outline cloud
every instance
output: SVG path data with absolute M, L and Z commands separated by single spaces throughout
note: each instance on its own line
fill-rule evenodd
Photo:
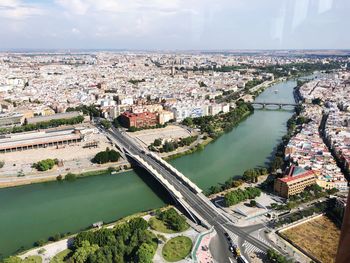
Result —
M 349 41 L 350 35 L 341 33 L 346 31 L 346 25 L 350 23 L 347 12 L 350 0 L 299 0 L 304 3 L 320 3 L 313 8 L 300 4 L 298 0 L 281 1 L 277 0 L 222 0 L 218 1 L 208 0 L 0 0 L 0 48 L 24 45 L 48 47 L 102 48 L 169 49 L 214 49 L 255 48 L 282 48 L 300 46 L 307 48 L 326 47 L 326 39 L 329 46 L 336 47 L 345 46 Z
M 18 20 L 25 19 L 30 17 L 44 14 L 44 10 L 38 6 L 37 6 L 33 4 L 26 4 L 19 0 L 2 0 L 0 3 L 0 17 L 9 19 L 13 19 Z
M 89 1 L 79 0 L 56 0 L 55 2 L 59 5 L 61 6 L 69 12 L 75 14 L 80 15 L 85 15 L 90 5 L 88 2 Z
M 75 34 L 79 34 L 80 32 L 80 30 L 76 28 L 72 28 L 71 32 Z

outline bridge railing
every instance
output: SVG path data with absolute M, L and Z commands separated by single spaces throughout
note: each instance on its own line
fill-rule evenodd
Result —
M 151 156 L 159 162 L 164 165 L 177 176 L 180 180 L 187 184 L 195 193 L 201 193 L 202 191 L 199 187 L 190 180 L 174 167 L 164 160 L 159 156 L 158 155 L 153 153 L 154 152 L 148 152 L 147 154 Z
M 142 166 L 156 177 L 160 183 L 164 185 L 171 193 L 175 195 L 175 197 L 182 199 L 183 197 L 181 193 L 175 189 L 176 188 L 172 185 L 161 175 L 150 165 L 146 162 L 140 157 L 139 156 L 129 153 L 127 154 L 142 165 Z

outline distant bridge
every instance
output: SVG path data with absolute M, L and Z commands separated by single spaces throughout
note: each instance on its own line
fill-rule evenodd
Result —
M 256 105 L 261 105 L 263 109 L 266 108 L 266 107 L 271 105 L 272 106 L 276 106 L 280 109 L 281 109 L 285 106 L 291 106 L 295 107 L 299 105 L 295 103 L 291 103 L 275 102 L 257 102 L 255 101 L 251 103 L 253 106 Z

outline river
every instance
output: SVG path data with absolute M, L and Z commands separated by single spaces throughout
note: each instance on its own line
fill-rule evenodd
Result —
M 74 182 L 50 182 L 5 189 L 0 189 L 0 252 L 3 257 L 14 253 L 21 247 L 25 249 L 30 248 L 36 240 L 47 238 L 57 233 L 77 232 L 98 221 L 110 222 L 134 213 L 160 207 L 166 203 L 168 197 L 160 187 L 151 180 L 147 180 L 147 175 L 131 171 L 125 173 L 109 176 L 95 176 L 80 179 Z M 286 122 L 293 115 L 291 111 L 256 110 L 254 114 L 245 119 L 240 125 L 211 143 L 204 150 L 171 161 L 171 163 L 202 188 L 206 189 L 212 185 L 223 182 L 230 177 L 240 175 L 247 169 L 262 166 L 269 160 L 276 146 L 286 132 Z M 294 102 L 293 95 L 293 89 L 296 85 L 295 81 L 289 80 L 272 86 L 259 95 L 256 101 L 281 102 Z

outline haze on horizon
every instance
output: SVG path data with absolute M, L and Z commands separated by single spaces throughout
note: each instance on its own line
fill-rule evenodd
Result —
M 116 49 L 159 50 L 163 49 L 174 50 L 267 49 L 346 49 L 350 48 L 350 35 L 348 31 L 350 24 L 350 1 L 346 0 L 224 0 L 217 1 L 206 0 L 0 0 L 0 50 L 22 49 Z

